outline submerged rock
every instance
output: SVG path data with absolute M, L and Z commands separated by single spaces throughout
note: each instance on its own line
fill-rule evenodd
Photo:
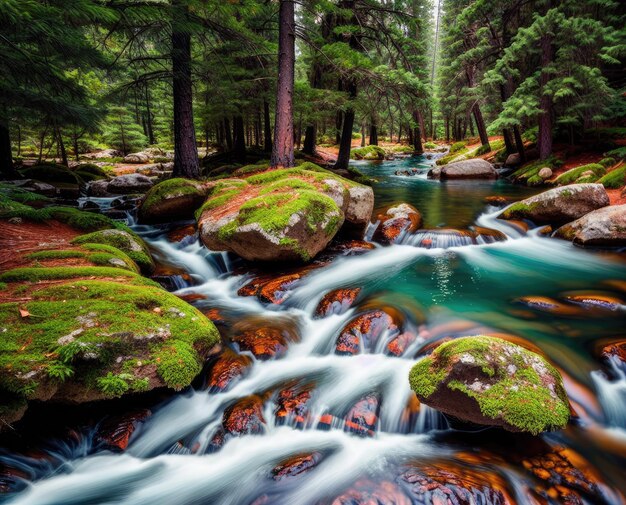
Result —
M 616 205 L 614 206 L 609 206 L 590 212 L 582 217 L 561 227 L 554 232 L 553 236 L 573 241 L 576 244 L 587 246 L 622 246 L 626 245 L 626 205 Z
M 222 424 L 227 434 L 238 436 L 252 434 L 261 434 L 264 430 L 266 422 L 263 415 L 263 400 L 258 396 L 254 395 L 239 400 L 224 411 Z
M 498 217 L 502 219 L 527 219 L 537 224 L 564 224 L 577 219 L 597 209 L 608 206 L 610 203 L 608 195 L 604 187 L 600 184 L 576 184 L 555 188 L 513 204 L 505 209 Z
M 373 193 L 371 188 L 357 184 L 309 163 L 296 168 L 265 171 L 251 176 L 246 179 L 227 179 L 215 184 L 211 190 L 209 198 L 197 214 L 201 239 L 210 249 L 231 251 L 246 259 L 254 261 L 309 261 L 325 248 L 346 221 L 363 230 L 370 216 L 373 204 Z
M 378 216 L 380 223 L 374 233 L 373 240 L 384 244 L 391 244 L 396 242 L 402 238 L 406 233 L 413 233 L 423 225 L 423 219 L 419 211 L 409 204 L 402 203 L 388 209 L 385 213 Z
M 245 375 L 252 363 L 252 359 L 248 356 L 243 355 L 239 355 L 226 348 L 212 366 L 207 378 L 207 386 L 210 392 L 219 392 L 226 391 L 234 381 Z
M 299 454 L 291 457 L 283 461 L 272 469 L 272 478 L 277 481 L 297 476 L 306 472 L 312 469 L 320 463 L 322 459 L 322 454 L 316 451 L 311 453 Z
M 360 353 L 362 349 L 368 351 L 373 349 L 381 335 L 387 330 L 397 331 L 397 327 L 391 316 L 382 310 L 373 310 L 362 314 L 353 319 L 345 326 L 336 340 L 335 349 L 335 353 L 341 355 L 355 355 Z
M 136 429 L 138 425 L 151 415 L 150 411 L 146 409 L 142 409 L 124 414 L 125 415 L 116 416 L 105 419 L 98 427 L 95 438 L 100 444 L 104 445 L 107 449 L 117 451 L 124 451 L 128 446 L 130 438 Z
M 282 357 L 286 353 L 289 342 L 297 340 L 297 337 L 289 333 L 287 330 L 274 327 L 261 327 L 251 330 L 247 330 L 232 337 L 232 342 L 238 345 L 241 350 L 251 352 L 257 359 L 266 360 Z
M 343 288 L 334 290 L 326 294 L 320 301 L 316 309 L 315 314 L 318 317 L 325 317 L 334 314 L 341 314 L 347 311 L 355 301 L 361 290 L 361 288 Z
M 141 205 L 139 212 L 140 220 L 147 223 L 168 222 L 181 219 L 192 219 L 197 208 L 201 206 L 205 199 L 208 191 L 203 185 L 195 181 L 179 178 L 175 178 L 161 182 L 150 189 Z
M 517 345 L 501 339 L 485 336 L 459 338 L 440 345 L 432 354 L 416 364 L 411 371 L 409 379 L 411 387 L 420 401 L 460 420 L 480 425 L 500 427 L 511 432 L 523 431 L 537 434 L 547 430 L 562 428 L 567 424 L 569 417 L 569 403 L 559 372 L 542 357 Z

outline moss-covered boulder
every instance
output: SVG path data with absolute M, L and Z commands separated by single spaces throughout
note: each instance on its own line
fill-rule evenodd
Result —
M 564 428 L 568 421 L 570 412 L 568 399 L 559 372 L 542 357 L 524 348 L 501 339 L 485 336 L 476 336 L 456 339 L 442 344 L 412 368 L 409 377 L 410 386 L 420 401 L 454 418 L 474 424 L 498 427 L 514 432 L 526 432 L 537 434 L 547 430 Z
M 338 176 L 311 163 L 306 163 L 296 168 L 265 171 L 242 179 L 224 179 L 212 185 L 208 199 L 197 213 L 201 239 L 210 249 L 231 251 L 248 260 L 273 261 L 308 261 L 324 249 L 347 219 L 351 225 L 364 227 L 371 214 L 373 203 L 373 192 L 370 188 Z
M 561 225 L 575 220 L 596 209 L 608 206 L 610 203 L 608 195 L 604 187 L 600 184 L 584 183 L 586 184 L 574 184 L 549 190 L 511 205 L 504 210 L 498 217 L 502 219 L 526 219 L 538 224 L 546 224 Z
M 198 310 L 147 280 L 133 274 L 122 282 L 99 280 L 69 280 L 61 284 L 50 284 L 29 293 L 29 301 L 24 303 L 0 303 L 0 330 L 3 336 L 0 348 L 0 393 L 14 400 L 16 407 L 33 400 L 67 403 L 79 403 L 116 397 L 163 387 L 178 389 L 188 386 L 200 371 L 205 360 L 219 340 L 219 335 L 213 324 Z M 9 419 L 16 420 L 16 412 L 6 412 Z
M 577 244 L 585 246 L 613 246 L 617 247 L 626 245 L 626 205 L 616 205 L 602 208 L 591 212 L 576 220 L 561 227 L 555 231 L 554 236 L 560 238 L 570 240 Z
M 150 274 L 154 271 L 155 265 L 149 250 L 147 246 L 143 240 L 132 232 L 118 229 L 109 229 L 78 236 L 72 242 L 75 244 L 103 244 L 115 247 L 128 255 L 139 267 L 143 273 Z
M 359 160 L 384 160 L 386 156 L 386 153 L 384 149 L 378 146 L 373 145 L 363 147 L 354 149 L 351 150 L 351 158 Z
M 208 190 L 201 184 L 196 181 L 180 178 L 174 178 L 162 182 L 156 185 L 149 190 L 139 210 L 139 219 L 143 222 L 150 223 L 165 222 L 182 219 L 192 219 L 196 210 L 200 207 L 206 198 Z

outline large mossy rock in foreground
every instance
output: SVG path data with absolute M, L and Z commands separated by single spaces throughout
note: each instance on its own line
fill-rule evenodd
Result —
M 594 246 L 615 246 L 617 247 L 626 245 L 626 205 L 617 205 L 602 208 L 589 213 L 582 217 L 557 229 L 553 236 L 570 240 L 579 245 Z
M 206 187 L 196 181 L 180 178 L 174 178 L 162 182 L 156 185 L 149 190 L 139 210 L 139 220 L 147 223 L 170 222 L 178 219 L 192 219 L 196 210 L 200 207 L 206 198 L 208 191 Z
M 62 284 L 50 284 L 29 294 L 31 300 L 25 303 L 0 303 L 0 329 L 3 341 L 0 356 L 0 393 L 13 399 L 0 412 L 2 419 L 13 421 L 22 414 L 27 402 L 32 400 L 77 403 L 117 397 L 130 393 L 146 391 L 161 387 L 180 389 L 189 385 L 200 370 L 211 350 L 219 340 L 219 335 L 214 325 L 198 310 L 147 280 L 128 272 L 119 282 L 104 280 L 69 280 Z
M 373 192 L 370 188 L 338 176 L 311 163 L 306 163 L 298 168 L 272 170 L 250 176 L 246 179 L 225 179 L 215 184 L 211 191 L 208 199 L 197 214 L 200 236 L 205 245 L 210 249 L 231 251 L 248 260 L 273 261 L 308 261 L 323 250 L 345 223 L 363 233 L 373 208 Z
M 610 202 L 607 192 L 601 184 L 584 183 L 576 184 L 555 188 L 513 204 L 505 209 L 498 217 L 505 219 L 527 219 L 539 225 L 544 224 L 562 225 L 577 219 L 594 210 L 608 206 Z
M 420 401 L 448 415 L 460 420 L 480 425 L 499 427 L 509 431 L 537 434 L 546 430 L 562 428 L 567 424 L 569 417 L 569 403 L 559 372 L 542 357 L 519 346 L 498 338 L 482 336 L 460 338 L 440 345 L 432 354 L 416 364 L 410 372 L 409 380 L 411 387 Z

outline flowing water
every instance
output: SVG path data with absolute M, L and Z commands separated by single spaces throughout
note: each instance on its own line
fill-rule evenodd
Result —
M 250 370 L 224 391 L 200 387 L 189 389 L 152 409 L 152 415 L 133 432 L 128 449 L 122 454 L 101 449 L 91 427 L 72 439 L 51 441 L 44 458 L 6 452 L 0 458 L 26 475 L 22 487 L 7 500 L 16 504 L 314 504 L 318 503 L 357 504 L 623 503 L 626 483 L 626 370 L 618 358 L 600 358 L 603 346 L 626 338 L 625 322 L 626 272 L 618 255 L 587 251 L 496 220 L 497 210 L 483 203 L 484 197 L 496 194 L 520 198 L 529 191 L 502 182 L 440 183 L 424 177 L 431 163 L 422 157 L 392 162 L 359 164 L 359 169 L 377 178 L 377 208 L 404 201 L 423 211 L 427 230 L 403 237 L 400 245 L 379 246 L 363 254 L 338 257 L 308 273 L 281 296 L 281 304 L 270 304 L 236 293 L 252 277 L 239 261 L 224 254 L 207 251 L 193 237 L 172 243 L 159 228 L 134 226 L 150 243 L 160 261 L 179 272 L 172 288 L 204 311 L 217 309 L 225 341 L 243 329 L 269 325 L 295 336 L 277 359 L 262 360 L 230 343 L 231 349 L 252 359 Z M 538 437 L 452 430 L 441 414 L 415 402 L 406 380 L 411 366 L 444 338 L 479 334 L 499 335 L 538 348 L 562 371 L 575 416 L 567 429 Z M 362 344 L 356 356 L 335 353 L 337 338 L 343 327 L 357 316 L 376 309 L 385 310 L 395 321 L 374 340 Z M 345 311 L 316 318 L 315 309 L 325 293 L 338 288 L 362 288 L 354 305 Z M 239 436 L 224 436 L 222 425 L 225 411 L 242 400 L 261 406 Z M 284 393 L 306 396 L 306 408 L 277 416 Z M 389 343 L 400 334 L 413 335 L 396 354 L 389 352 Z M 451 231 L 474 226 L 500 231 L 506 236 Z M 416 176 L 394 176 L 396 171 L 417 168 Z

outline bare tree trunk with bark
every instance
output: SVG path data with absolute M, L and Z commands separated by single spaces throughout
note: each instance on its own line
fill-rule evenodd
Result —
M 272 168 L 281 167 L 291 167 L 295 165 L 294 154 L 293 95 L 294 91 L 295 39 L 295 9 L 294 0 L 281 0 L 279 15 L 279 48 L 278 75 L 274 140 L 270 164 Z

